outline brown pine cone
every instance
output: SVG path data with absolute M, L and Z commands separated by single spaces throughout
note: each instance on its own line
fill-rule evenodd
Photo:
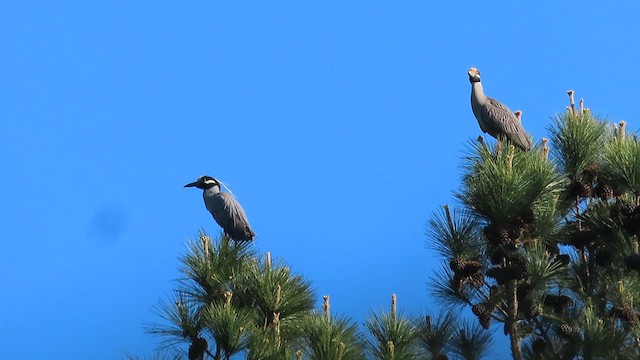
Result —
M 624 204 L 620 209 L 620 214 L 625 217 L 631 217 L 635 215 L 636 210 L 636 206 L 632 204 Z
M 491 315 L 489 314 L 486 315 L 478 317 L 480 325 L 486 330 L 489 329 L 491 321 Z
M 598 175 L 600 171 L 600 165 L 597 163 L 594 162 L 589 164 L 584 168 L 584 173 L 592 178 Z
M 456 273 L 460 273 L 465 266 L 468 260 L 460 258 L 456 258 L 452 260 L 451 260 L 449 264 L 452 271 Z
M 482 265 L 479 261 L 473 260 L 468 260 L 460 272 L 460 276 L 467 277 L 480 273 L 482 269 Z
M 484 304 L 486 303 L 479 303 L 472 306 L 472 312 L 477 316 L 485 316 L 485 315 L 490 313 L 490 311 L 487 305 Z
M 558 328 L 558 333 L 559 331 L 560 335 L 567 337 L 574 335 L 577 331 L 570 325 L 566 324 L 561 324 Z
M 639 318 L 639 314 L 631 307 L 626 307 L 622 308 L 618 307 L 614 307 L 613 311 L 618 317 L 631 325 L 634 325 L 638 323 Z
M 599 184 L 595 189 L 594 191 L 594 195 L 598 197 L 600 200 L 605 201 L 614 197 L 614 193 L 613 188 L 608 185 Z

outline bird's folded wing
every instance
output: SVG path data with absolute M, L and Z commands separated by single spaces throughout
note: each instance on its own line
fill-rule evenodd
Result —
M 519 145 L 527 149 L 531 148 L 531 142 L 520 122 L 509 108 L 495 99 L 488 97 L 487 105 L 483 109 L 485 113 L 484 116 L 487 121 L 490 121 L 496 132 L 505 134 L 513 141 Z

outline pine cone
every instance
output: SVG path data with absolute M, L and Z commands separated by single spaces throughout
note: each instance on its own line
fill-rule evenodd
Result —
M 510 245 L 512 241 L 511 239 L 509 230 L 502 228 L 501 227 L 498 231 L 498 239 L 500 244 L 504 246 L 505 245 Z
M 493 225 L 488 225 L 483 231 L 486 238 L 489 243 L 495 246 L 511 246 L 513 242 L 510 236 L 510 230 L 502 227 L 498 228 Z
M 640 255 L 634 254 L 635 255 L 630 255 L 625 257 L 624 260 L 625 265 L 626 265 L 628 269 L 640 271 Z
M 467 263 L 467 259 L 458 258 L 454 258 L 456 259 L 451 260 L 449 265 L 450 265 L 451 270 L 455 273 L 459 273 L 463 270 Z
M 477 289 L 485 285 L 484 276 L 480 273 L 476 273 L 470 276 L 464 277 L 459 274 L 455 274 L 451 282 L 451 286 L 454 291 L 459 292 L 461 288 L 465 286 L 465 285 L 469 285 Z
M 486 304 L 484 303 L 479 303 L 472 306 L 472 312 L 477 316 L 485 316 L 486 314 L 490 314 L 490 310 Z
M 568 186 L 567 190 L 571 200 L 572 199 L 573 199 L 577 196 L 581 198 L 586 198 L 590 196 L 591 194 L 591 188 L 592 187 L 587 184 L 582 183 L 575 181 Z
M 543 352 L 546 346 L 546 342 L 541 338 L 536 338 L 532 343 L 532 350 L 537 353 Z
M 488 314 L 483 316 L 478 316 L 478 319 L 480 324 L 485 330 L 489 329 L 491 321 L 491 316 L 492 315 Z
M 476 273 L 471 276 L 467 278 L 468 283 L 473 287 L 477 289 L 481 288 L 485 284 L 485 280 L 483 275 L 481 274 L 483 273 Z
M 577 331 L 571 326 L 567 324 L 561 324 L 558 328 L 558 333 L 559 331 L 560 335 L 567 337 L 574 335 Z
M 581 183 L 580 186 L 579 194 L 578 195 L 583 198 L 586 198 L 592 195 L 592 189 L 590 185 Z
M 632 325 L 634 325 L 638 323 L 638 314 L 633 308 L 629 307 L 626 307 L 622 308 L 614 308 L 614 312 L 623 320 Z
M 592 178 L 597 176 L 598 175 L 600 171 L 600 167 L 598 163 L 593 162 L 586 166 L 584 170 L 585 175 L 587 175 Z
M 481 273 L 482 265 L 479 261 L 459 258 L 457 258 L 450 261 L 450 268 L 454 271 L 455 275 L 463 279 L 474 276 Z
M 566 308 L 574 304 L 573 300 L 569 297 L 564 295 L 547 294 L 544 299 L 544 304 L 547 306 L 553 307 L 556 314 L 561 314 L 564 310 Z
M 482 264 L 478 261 L 474 260 L 468 260 L 460 272 L 461 276 L 466 277 L 472 276 L 476 274 L 481 273 L 482 268 Z
M 598 197 L 600 200 L 605 201 L 614 197 L 614 193 L 613 188 L 608 185 L 599 184 L 595 189 L 594 191 L 594 195 Z
M 624 204 L 620 209 L 620 214 L 625 217 L 631 217 L 635 215 L 636 210 L 636 206 L 632 204 Z

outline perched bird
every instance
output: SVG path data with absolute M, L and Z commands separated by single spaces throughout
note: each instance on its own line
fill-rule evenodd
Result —
M 255 235 L 250 226 L 244 211 L 232 194 L 221 191 L 221 183 L 215 178 L 206 175 L 198 178 L 197 181 L 187 184 L 183 187 L 196 187 L 203 190 L 203 196 L 206 207 L 218 224 L 231 239 L 235 241 L 251 241 Z
M 530 150 L 532 146 L 531 141 L 527 135 L 519 120 L 509 108 L 495 99 L 485 95 L 483 89 L 480 78 L 480 73 L 475 67 L 468 70 L 469 79 L 471 86 L 471 103 L 473 112 L 483 132 L 488 133 L 493 137 L 497 139 L 502 136 L 505 136 L 517 145 L 526 150 Z

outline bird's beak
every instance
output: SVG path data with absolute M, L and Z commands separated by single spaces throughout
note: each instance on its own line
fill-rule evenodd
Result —
M 198 184 L 197 180 L 196 182 L 194 182 L 184 185 L 185 189 L 187 187 L 194 187 L 198 185 Z

